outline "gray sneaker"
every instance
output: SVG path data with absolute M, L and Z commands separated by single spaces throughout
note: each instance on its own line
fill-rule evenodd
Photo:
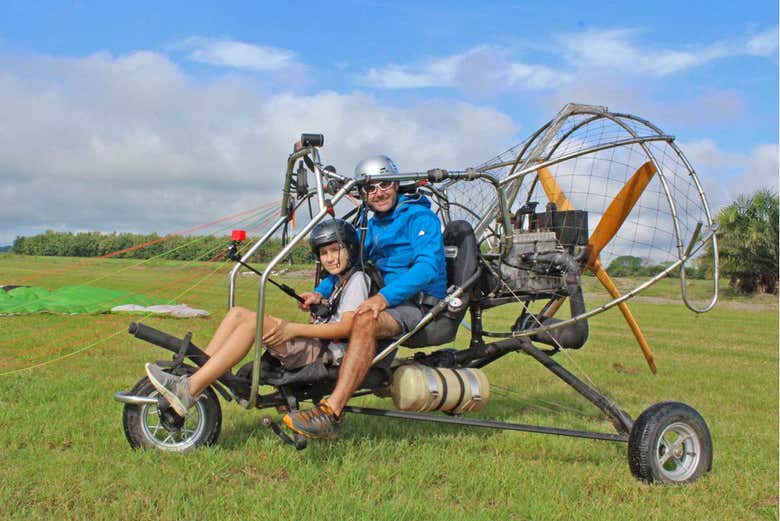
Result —
M 188 410 L 193 406 L 197 399 L 190 394 L 189 389 L 189 378 L 183 375 L 181 376 L 172 375 L 163 371 L 157 364 L 147 363 L 145 367 L 148 378 L 152 384 L 166 399 L 169 403 L 180 416 L 185 416 Z

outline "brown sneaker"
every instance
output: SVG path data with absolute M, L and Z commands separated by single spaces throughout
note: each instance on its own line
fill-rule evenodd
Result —
M 337 418 L 333 410 L 326 400 L 323 400 L 313 408 L 305 411 L 297 411 L 289 413 L 282 418 L 283 423 L 297 433 L 309 438 L 318 439 L 333 439 L 337 437 L 340 425 L 340 418 Z

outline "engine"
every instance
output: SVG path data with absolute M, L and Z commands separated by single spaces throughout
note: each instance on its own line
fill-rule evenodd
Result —
M 546 298 L 569 297 L 571 316 L 578 316 L 586 311 L 580 281 L 580 273 L 587 258 L 588 221 L 586 211 L 558 211 L 552 203 L 547 206 L 546 211 L 537 213 L 535 209 L 538 203 L 528 203 L 518 210 L 512 220 L 514 227 L 511 246 L 505 250 L 499 258 L 494 260 L 494 271 L 501 279 L 492 281 L 491 293 L 498 298 L 509 296 L 527 301 Z M 531 339 L 560 348 L 579 348 L 584 344 L 588 334 L 587 322 L 583 320 L 567 327 L 536 334 Z M 515 325 L 514 331 L 537 328 L 541 325 L 551 325 L 561 320 L 542 315 L 523 314 Z

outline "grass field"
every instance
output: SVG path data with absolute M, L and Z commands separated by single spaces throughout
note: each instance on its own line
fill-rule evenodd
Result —
M 679 303 L 678 280 L 667 280 L 629 303 L 655 352 L 660 374 L 652 376 L 618 310 L 611 310 L 592 319 L 590 340 L 583 349 L 556 357 L 581 378 L 584 374 L 634 417 L 651 404 L 666 399 L 683 401 L 697 408 L 709 423 L 714 443 L 713 472 L 688 486 L 648 486 L 635 480 L 628 469 L 625 444 L 524 433 L 460 428 L 349 415 L 336 442 L 313 442 L 301 453 L 284 445 L 258 421 L 267 411 L 249 411 L 223 401 L 223 431 L 216 446 L 184 454 L 132 451 L 124 438 L 121 422 L 122 405 L 113 400 L 114 391 L 128 389 L 143 376 L 143 362 L 167 357 L 168 353 L 124 334 L 128 322 L 140 318 L 123 315 L 68 316 L 38 315 L 0 317 L 0 465 L 0 517 L 4 519 L 379 519 L 776 519 L 778 515 L 778 314 L 776 298 L 747 299 L 726 294 L 716 310 L 696 317 Z M 211 317 L 196 319 L 144 318 L 145 323 L 179 336 L 190 330 L 196 343 L 204 345 L 220 320 L 227 301 L 226 269 L 215 264 L 35 258 L 0 255 L 0 284 L 28 284 L 54 288 L 67 284 L 86 283 L 167 298 L 211 311 Z M 611 432 L 610 425 L 595 408 L 526 356 L 512 355 L 486 369 L 495 391 L 489 407 L 477 416 L 507 421 Z M 304 319 L 290 299 L 270 289 L 269 310 L 292 319 Z M 254 307 L 257 278 L 241 276 L 239 302 Z M 505 327 L 518 313 L 507 306 L 488 315 L 487 327 Z M 310 285 L 304 275 L 280 275 L 282 280 L 302 290 Z M 391 403 L 372 396 L 354 400 L 363 405 L 391 407 Z M 699 280 L 690 289 L 704 294 Z M 599 301 L 589 290 L 588 304 Z

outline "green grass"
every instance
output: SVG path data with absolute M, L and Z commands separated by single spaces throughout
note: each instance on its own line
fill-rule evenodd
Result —
M 336 442 L 312 442 L 305 451 L 295 452 L 258 424 L 265 411 L 249 411 L 223 401 L 223 429 L 217 446 L 182 455 L 130 450 L 121 427 L 122 405 L 112 400 L 114 391 L 130 388 L 143 374 L 143 362 L 168 356 L 167 352 L 122 334 L 132 317 L 115 315 L 81 316 L 44 315 L 0 317 L 0 378 L 0 466 L 0 516 L 4 519 L 203 519 L 220 518 L 303 519 L 776 519 L 778 515 L 778 320 L 776 299 L 754 301 L 728 296 L 714 311 L 698 317 L 671 300 L 679 295 L 678 281 L 663 281 L 630 304 L 656 355 L 660 374 L 652 376 L 618 310 L 611 310 L 592 319 L 590 340 L 583 349 L 558 356 L 562 365 L 588 377 L 634 417 L 654 402 L 672 398 L 695 406 L 709 423 L 714 443 L 713 472 L 689 486 L 647 486 L 635 480 L 628 469 L 624 444 L 524 433 L 462 428 L 349 415 Z M 195 342 L 204 345 L 220 320 L 227 300 L 226 268 L 212 274 L 216 264 L 160 262 L 138 266 L 131 260 L 100 260 L 57 272 L 83 260 L 0 255 L 0 284 L 25 282 L 50 288 L 84 282 L 163 297 L 177 296 L 201 280 L 178 300 L 211 311 L 211 317 L 196 319 L 147 318 L 143 322 L 176 335 L 192 330 Z M 596 409 L 528 357 L 514 354 L 486 369 L 495 393 L 482 418 L 611 432 L 609 424 Z M 268 308 L 291 319 L 304 318 L 289 298 L 270 288 Z M 251 307 L 256 301 L 256 277 L 241 277 L 238 302 Z M 488 313 L 487 327 L 505 327 L 518 313 L 506 306 Z M 286 274 L 279 278 L 303 291 L 311 284 L 305 277 Z M 390 407 L 390 402 L 366 396 L 356 403 Z M 587 281 L 588 304 L 599 300 L 591 281 Z M 95 343 L 92 347 L 65 360 L 61 357 Z M 22 368 L 40 363 L 47 364 L 31 371 Z

